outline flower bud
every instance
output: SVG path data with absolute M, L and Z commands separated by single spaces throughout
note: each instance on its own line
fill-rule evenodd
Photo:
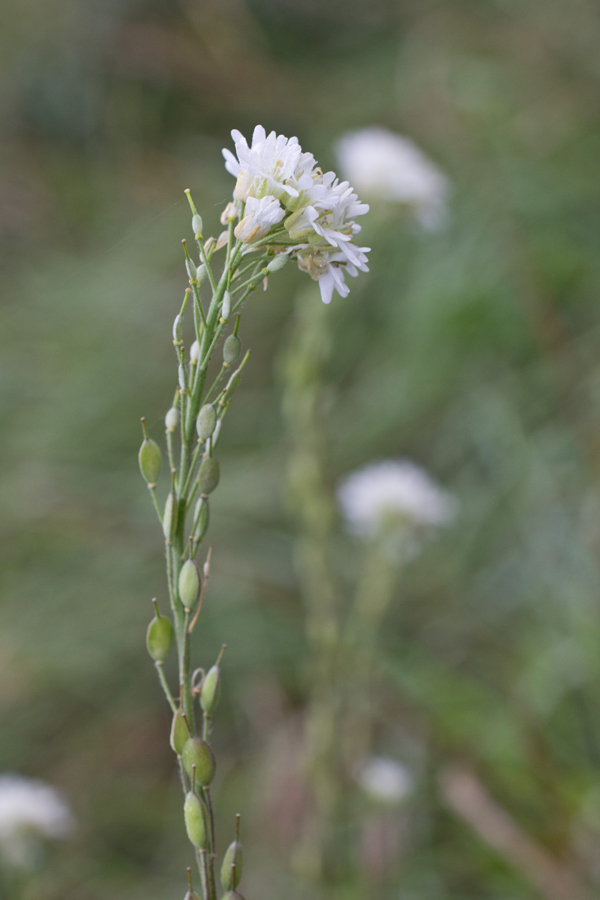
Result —
M 192 559 L 187 559 L 180 570 L 178 582 L 179 596 L 182 603 L 188 611 L 192 609 L 197 602 L 200 589 L 200 578 L 197 566 Z
M 223 405 L 227 404 L 231 399 L 239 383 L 240 379 L 240 373 L 236 371 L 231 377 L 227 385 L 223 396 L 220 402 L 222 406 Z
M 278 271 L 284 267 L 289 260 L 289 255 L 285 253 L 280 253 L 273 259 L 268 263 L 267 268 L 270 273 L 274 273 Z
M 192 219 L 192 227 L 195 237 L 202 237 L 203 227 L 203 222 L 201 217 L 199 214 L 195 214 Z
M 205 404 L 201 409 L 197 418 L 197 429 L 198 435 L 202 440 L 206 440 L 213 434 L 216 424 L 216 413 L 212 404 Z
M 182 755 L 183 766 L 189 777 L 192 778 L 193 770 L 195 766 L 195 781 L 204 787 L 206 787 L 211 783 L 214 777 L 216 769 L 216 762 L 212 749 L 205 739 L 196 736 L 188 738 L 183 748 Z
M 172 541 L 176 529 L 177 513 L 177 501 L 172 491 L 170 492 L 166 501 L 163 516 L 163 532 L 167 541 Z
M 162 460 L 160 448 L 153 440 L 146 438 L 142 444 L 139 453 L 139 463 L 141 472 L 148 485 L 155 486 L 160 473 Z
M 184 804 L 184 818 L 187 834 L 191 843 L 198 848 L 203 849 L 207 848 L 208 838 L 208 816 L 204 801 L 199 798 L 196 794 L 190 791 L 186 796 Z
M 227 850 L 224 857 L 221 870 L 221 882 L 224 891 L 233 891 L 238 885 L 241 879 L 243 859 L 242 846 L 239 841 L 235 841 L 230 844 Z
M 178 709 L 174 715 L 172 722 L 170 737 L 170 743 L 172 748 L 177 755 L 181 756 L 185 745 L 190 736 L 189 730 L 182 709 Z
M 200 497 L 196 505 L 194 513 L 194 520 L 195 525 L 194 534 L 194 538 L 199 541 L 202 540 L 208 528 L 209 520 L 209 505 L 207 497 Z
M 195 340 L 192 345 L 190 349 L 190 362 L 194 364 L 198 362 L 200 347 L 199 349 L 199 344 L 197 340 Z
M 224 362 L 231 364 L 235 362 L 239 356 L 241 351 L 241 340 L 236 334 L 230 334 L 225 341 L 223 347 L 223 356 Z
M 200 285 L 206 276 L 207 272 L 206 265 L 203 263 L 197 267 L 196 272 L 196 279 Z
M 173 406 L 171 409 L 169 409 L 165 417 L 165 426 L 167 431 L 172 433 L 177 427 L 179 423 L 179 410 Z
M 176 343 L 180 343 L 182 340 L 182 336 L 183 318 L 181 314 L 178 314 L 174 320 L 173 329 L 173 341 Z
M 219 481 L 220 473 L 220 469 L 218 461 L 214 458 L 210 457 L 205 457 L 200 467 L 198 477 L 198 481 L 201 494 L 206 495 L 211 493 L 216 487 Z
M 221 316 L 224 321 L 227 322 L 229 318 L 231 306 L 231 297 L 230 293 L 227 289 L 224 294 L 221 313 Z
M 155 661 L 162 662 L 166 657 L 172 645 L 174 636 L 174 630 L 171 621 L 168 617 L 158 615 L 152 619 L 148 627 L 146 638 L 146 643 L 149 654 Z
M 207 673 L 202 684 L 200 696 L 200 702 L 203 710 L 210 716 L 217 707 L 220 699 L 220 667 L 215 664 Z

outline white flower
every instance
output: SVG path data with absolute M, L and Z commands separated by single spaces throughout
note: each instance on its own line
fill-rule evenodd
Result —
M 9 861 L 16 865 L 29 865 L 35 857 L 36 843 L 40 838 L 64 838 L 70 833 L 74 825 L 74 820 L 68 806 L 56 790 L 43 782 L 12 774 L 0 775 L 0 848 Z
M 434 163 L 430 161 L 412 141 L 379 127 L 373 127 L 350 133 L 341 138 L 336 147 L 337 154 L 343 174 L 365 195 L 407 204 L 413 208 L 416 216 L 422 227 L 427 230 L 435 230 L 442 227 L 447 217 L 447 198 L 449 190 L 449 181 Z
M 397 761 L 387 758 L 375 756 L 365 761 L 359 769 L 356 779 L 360 787 L 374 799 L 393 805 L 399 804 L 410 795 L 414 786 L 414 776 L 408 768 Z
M 251 147 L 243 135 L 237 130 L 232 131 L 237 158 L 227 149 L 223 150 L 227 170 L 237 178 L 235 193 L 236 199 L 244 201 L 251 196 L 260 198 L 270 194 L 280 198 L 286 194 L 292 197 L 298 197 L 298 190 L 291 184 L 299 164 L 301 172 L 306 168 L 307 162 L 296 137 L 287 138 L 272 131 L 267 137 L 263 127 L 259 125 L 254 129 Z
M 258 240 L 269 232 L 272 226 L 280 222 L 285 217 L 285 212 L 276 198 L 269 195 L 259 199 L 250 196 L 246 202 L 244 218 L 238 223 L 234 230 L 235 237 L 247 244 Z
M 357 267 L 347 261 L 343 253 L 339 252 L 333 253 L 317 251 L 311 248 L 297 249 L 297 257 L 298 267 L 309 274 L 313 280 L 318 281 L 322 300 L 326 305 L 331 302 L 334 289 L 343 297 L 349 295 L 349 288 L 345 282 L 344 276 L 346 272 L 354 278 L 358 275 Z M 368 271 L 366 264 L 367 259 L 364 253 L 358 250 L 358 267 L 364 271 Z
M 457 504 L 455 498 L 437 486 L 423 469 L 409 460 L 390 460 L 367 466 L 344 479 L 338 490 L 338 498 L 343 515 L 352 531 L 360 536 L 375 536 L 383 526 L 390 524 L 421 526 L 441 526 L 449 523 L 455 517 Z

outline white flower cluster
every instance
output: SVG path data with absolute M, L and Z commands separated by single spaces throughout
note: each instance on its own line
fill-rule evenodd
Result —
M 56 790 L 43 782 L 12 774 L 0 775 L 0 849 L 10 862 L 17 865 L 28 865 L 35 856 L 35 843 L 41 838 L 65 838 L 71 831 L 74 824 L 72 815 L 67 805 Z
M 448 219 L 448 206 L 447 202 L 450 184 L 447 177 L 411 140 L 379 127 L 372 127 L 346 134 L 337 142 L 336 151 L 342 172 L 363 195 L 407 205 L 412 209 L 423 230 L 434 231 L 440 229 Z
M 250 146 L 239 130 L 232 131 L 236 157 L 228 149 L 223 150 L 226 168 L 237 179 L 234 195 L 234 211 L 237 216 L 242 216 L 235 229 L 235 236 L 248 245 L 272 234 L 272 247 L 295 257 L 300 269 L 308 273 L 319 285 L 323 302 L 330 303 L 334 289 L 342 296 L 347 296 L 349 289 L 344 280 L 345 273 L 355 277 L 359 270 L 368 271 L 366 254 L 370 248 L 356 246 L 353 238 L 362 230 L 353 219 L 368 212 L 369 206 L 360 202 L 349 183 L 339 181 L 333 172 L 323 173 L 310 153 L 303 152 L 296 137 L 289 138 L 272 132 L 267 136 L 262 126 L 256 126 Z
M 341 484 L 338 490 L 338 498 L 342 512 L 351 531 L 363 537 L 374 537 L 384 525 L 408 525 L 425 527 L 446 525 L 455 517 L 457 504 L 455 498 L 438 486 L 421 467 L 408 460 L 390 460 L 370 465 L 348 476 Z

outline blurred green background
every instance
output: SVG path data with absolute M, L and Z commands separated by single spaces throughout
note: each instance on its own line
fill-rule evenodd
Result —
M 363 222 L 372 265 L 330 309 L 335 337 L 329 371 L 330 482 L 372 459 L 406 455 L 424 465 L 461 500 L 457 524 L 410 564 L 381 647 L 386 686 L 380 701 L 391 723 L 387 752 L 419 772 L 418 788 L 403 809 L 397 852 L 400 862 L 390 895 L 405 900 L 531 900 L 549 896 L 444 802 L 437 774 L 450 764 L 468 766 L 517 826 L 591 891 L 600 891 L 600 496 L 600 7 L 595 0 L 144 0 L 3 0 L 0 10 L 0 425 L 0 769 L 43 778 L 62 789 L 78 816 L 77 834 L 51 851 L 39 896 L 53 900 L 151 900 L 183 896 L 188 852 L 168 735 L 169 717 L 142 641 L 153 595 L 165 600 L 161 541 L 137 466 L 141 414 L 157 436 L 173 392 L 175 368 L 169 331 L 186 285 L 180 240 L 191 235 L 183 189 L 190 187 L 210 233 L 220 233 L 218 215 L 233 186 L 219 155 L 233 126 L 249 135 L 256 122 L 298 138 L 326 168 L 335 167 L 334 142 L 344 131 L 376 124 L 411 137 L 446 171 L 453 185 L 450 222 L 441 233 L 422 235 L 402 216 L 376 206 Z M 213 505 L 214 568 L 197 649 L 210 665 L 222 641 L 227 641 L 224 702 L 217 724 L 219 830 L 227 841 L 233 813 L 243 812 L 248 858 L 244 893 L 252 900 L 316 895 L 289 875 L 297 788 L 285 765 L 303 706 L 305 649 L 297 584 L 292 563 L 293 527 L 285 505 L 286 438 L 280 410 L 280 375 L 294 297 L 307 278 L 290 265 L 265 294 L 257 291 L 243 325 L 243 343 L 254 351 L 224 433 L 221 484 Z

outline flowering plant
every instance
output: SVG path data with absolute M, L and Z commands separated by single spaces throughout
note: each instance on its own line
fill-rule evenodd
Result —
M 343 273 L 355 276 L 366 269 L 366 249 L 355 246 L 354 237 L 361 230 L 353 218 L 366 212 L 347 182 L 340 183 L 333 172 L 323 174 L 310 153 L 303 153 L 297 139 L 268 134 L 258 125 L 250 146 L 239 132 L 233 131 L 237 157 L 225 149 L 226 168 L 237 178 L 233 200 L 224 210 L 220 221 L 227 227 L 218 238 L 204 239 L 202 220 L 187 190 L 198 256 L 183 243 L 189 284 L 179 314 L 174 318 L 173 335 L 178 371 L 174 401 L 165 418 L 167 452 L 170 472 L 169 489 L 164 503 L 158 502 L 157 487 L 162 461 L 161 449 L 149 436 L 143 419 L 144 440 L 139 453 L 140 466 L 164 534 L 168 589 L 172 617 L 162 614 L 155 600 L 156 614 L 148 629 L 147 646 L 173 714 L 171 745 L 177 757 L 185 796 L 184 815 L 187 834 L 196 852 L 204 900 L 216 900 L 216 849 L 211 787 L 217 765 L 210 743 L 212 718 L 219 702 L 221 653 L 209 672 L 193 667 L 191 640 L 205 594 L 209 574 L 210 548 L 201 570 L 195 561 L 209 526 L 210 497 L 220 481 L 220 467 L 216 453 L 222 425 L 250 353 L 238 364 L 242 347 L 238 332 L 244 303 L 255 288 L 292 258 L 319 283 L 323 301 L 329 303 L 335 288 L 344 297 L 348 292 Z M 236 836 L 223 857 L 220 882 L 228 900 L 234 900 L 241 875 L 242 859 L 237 820 Z M 162 666 L 174 642 L 177 649 L 179 681 L 177 690 L 172 691 Z M 207 382 L 209 366 L 227 326 L 231 329 L 222 346 L 222 362 L 211 385 Z M 183 319 L 189 304 L 192 310 L 193 338 L 186 354 Z M 190 873 L 188 900 L 196 900 Z M 219 268 L 217 253 L 226 250 Z

